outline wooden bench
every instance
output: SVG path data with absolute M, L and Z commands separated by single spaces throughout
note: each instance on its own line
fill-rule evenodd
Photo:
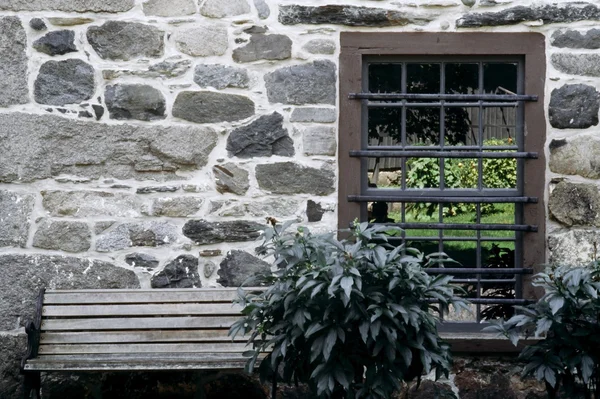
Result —
M 39 399 L 41 386 L 40 373 L 56 371 L 130 371 L 243 369 L 247 359 L 241 354 L 248 349 L 243 336 L 232 340 L 228 335 L 229 326 L 241 317 L 241 307 L 231 302 L 237 297 L 236 288 L 216 288 L 211 289 L 97 290 L 47 290 L 40 293 L 34 320 L 27 323 L 28 351 L 21 364 L 21 370 L 25 376 L 24 397 L 29 398 L 32 391 Z

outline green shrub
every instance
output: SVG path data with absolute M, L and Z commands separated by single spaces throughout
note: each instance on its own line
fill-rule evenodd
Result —
M 586 398 L 600 398 L 600 269 L 596 261 L 589 267 L 554 267 L 547 273 L 541 273 L 535 276 L 533 285 L 545 289 L 545 294 L 537 303 L 524 307 L 514 307 L 521 313 L 504 322 L 497 322 L 486 329 L 490 331 L 496 331 L 506 336 L 516 345 L 522 335 L 528 336 L 532 334 L 543 339 L 523 349 L 519 357 L 528 362 L 523 371 L 523 376 L 534 376 L 538 379 L 545 382 L 550 398 L 555 398 L 560 386 L 569 394 L 575 394 L 577 389 L 583 390 Z
M 262 379 L 272 378 L 273 370 L 281 370 L 281 380 L 307 382 L 315 397 L 388 398 L 401 382 L 418 378 L 434 369 L 437 376 L 448 375 L 451 361 L 449 347 L 438 335 L 436 314 L 442 310 L 446 312 L 451 304 L 457 309 L 466 309 L 466 302 L 454 296 L 454 289 L 449 283 L 451 276 L 429 276 L 420 265 L 438 264 L 446 260 L 440 253 L 428 258 L 415 249 L 391 246 L 387 242 L 389 234 L 398 233 L 398 229 L 381 226 L 368 228 L 366 223 L 354 225 L 352 239 L 339 241 L 332 235 L 313 235 L 307 228 L 300 228 L 294 233 L 285 233 L 285 227 L 277 226 L 264 231 L 265 242 L 259 249 L 259 253 L 273 255 L 278 269 L 268 283 L 269 287 L 264 293 L 253 294 L 240 291 L 240 301 L 244 307 L 244 317 L 232 326 L 230 334 L 251 333 L 249 341 L 255 348 L 246 355 L 251 356 L 248 365 L 249 371 L 253 369 L 259 352 L 272 349 L 258 367 Z

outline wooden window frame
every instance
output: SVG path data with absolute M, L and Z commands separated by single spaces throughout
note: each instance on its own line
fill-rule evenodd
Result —
M 524 61 L 524 93 L 538 96 L 538 101 L 524 103 L 524 147 L 526 151 L 538 153 L 538 158 L 524 160 L 524 196 L 537 197 L 539 202 L 524 204 L 522 223 L 538 226 L 537 232 L 528 232 L 523 235 L 523 251 L 522 268 L 532 268 L 536 274 L 545 262 L 545 230 L 546 214 L 544 197 L 546 163 L 544 150 L 546 139 L 546 121 L 544 109 L 544 98 L 546 67 L 545 37 L 538 33 L 494 33 L 490 32 L 444 33 L 420 33 L 386 32 L 382 33 L 342 32 L 340 37 L 341 45 L 339 75 L 340 82 L 339 87 L 340 108 L 339 123 L 339 150 L 338 154 L 339 172 L 338 229 L 347 229 L 351 222 L 360 217 L 360 203 L 348 202 L 348 196 L 361 194 L 361 158 L 349 157 L 349 151 L 361 149 L 362 122 L 361 101 L 349 98 L 349 94 L 362 92 L 363 61 L 370 56 L 510 56 L 522 57 Z M 541 294 L 530 285 L 532 276 L 524 275 L 522 298 L 535 299 Z

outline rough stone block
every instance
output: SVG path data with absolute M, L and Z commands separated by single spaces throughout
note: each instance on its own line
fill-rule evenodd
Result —
M 552 172 L 567 175 L 577 175 L 592 179 L 596 179 L 600 178 L 600 140 L 594 138 L 594 136 L 582 136 L 569 140 L 553 140 L 550 144 L 550 154 L 549 167 Z
M 5 190 L 0 190 L 0 247 L 6 247 L 10 246 L 17 247 L 25 247 L 27 243 L 28 235 L 31 221 L 30 220 L 35 200 L 34 196 Z
M 291 157 L 295 153 L 293 141 L 289 136 L 287 130 L 283 126 L 283 116 L 276 112 L 270 115 L 264 115 L 259 118 L 248 125 L 236 129 L 231 132 L 227 140 L 227 144 L 226 148 L 230 156 L 242 158 L 252 158 L 256 157 L 278 155 Z
M 152 277 L 151 282 L 152 288 L 198 288 L 202 287 L 198 271 L 199 262 L 197 258 L 191 255 L 181 255 L 167 264 L 164 269 Z
M 249 174 L 247 170 L 243 169 L 232 163 L 228 163 L 226 164 L 213 166 L 213 171 L 215 178 L 217 191 L 221 193 L 226 193 L 228 192 L 239 195 L 244 195 L 249 188 Z
M 196 6 L 194 0 L 149 0 L 143 3 L 143 10 L 145 15 L 152 16 L 168 17 L 192 15 L 192 14 L 196 13 Z
M 104 12 L 111 13 L 123 12 L 128 11 L 134 7 L 135 0 L 44 0 L 3 0 L 0 4 L 0 10 L 7 11 L 47 11 L 51 10 L 56 11 L 85 13 L 83 12 L 95 12 L 100 13 Z
M 270 199 L 262 201 L 249 201 L 223 200 L 211 201 L 210 205 L 211 207 L 209 213 L 215 213 L 219 216 L 224 217 L 243 217 L 249 215 L 253 217 L 273 217 L 277 218 L 294 216 L 298 211 L 301 203 L 296 199 L 282 198 L 276 199 Z
M 174 56 L 173 59 L 167 59 L 158 63 L 149 65 L 145 70 L 113 69 L 107 69 L 102 71 L 103 78 L 106 80 L 113 80 L 122 76 L 132 76 L 144 78 L 155 78 L 168 79 L 181 76 L 189 70 L 192 64 L 190 60 L 176 60 Z
M 158 198 L 153 201 L 152 210 L 152 216 L 179 217 L 187 217 L 196 214 L 200 209 L 203 203 L 202 198 L 188 197 L 167 197 L 163 198 Z
M 309 222 L 317 222 L 322 220 L 322 217 L 325 212 L 325 210 L 321 205 L 321 204 L 314 202 L 316 201 L 308 200 L 307 203 L 306 212 L 307 218 Z
M 221 263 L 218 271 L 219 279 L 216 281 L 225 287 L 238 287 L 243 285 L 250 286 L 257 286 L 265 276 L 271 275 L 270 265 L 258 258 L 244 251 L 238 250 L 231 250 Z
M 228 47 L 228 35 L 226 25 L 211 23 L 213 24 L 203 24 L 202 26 L 188 27 L 182 27 L 175 32 L 172 37 L 178 50 L 189 55 L 202 57 L 222 55 L 225 53 Z
M 66 174 L 96 178 L 101 176 L 122 179 L 153 179 L 160 180 L 178 178 L 175 173 L 179 170 L 197 169 L 205 165 L 208 157 L 217 142 L 217 134 L 212 128 L 185 126 L 154 126 L 148 127 L 128 125 L 108 125 L 92 122 L 75 121 L 57 116 L 13 113 L 0 115 L 0 146 L 3 150 L 0 159 L 0 182 L 26 182 Z
M 219 90 L 229 87 L 242 88 L 249 88 L 249 77 L 247 72 L 245 69 L 217 64 L 201 64 L 196 66 L 194 76 L 194 82 L 201 87 L 213 87 Z
M 164 52 L 164 32 L 153 26 L 135 22 L 113 21 L 109 21 L 100 26 L 93 26 L 87 29 L 87 38 L 89 43 L 102 59 L 121 60 L 126 61 L 138 57 L 147 57 L 154 58 L 161 57 Z
M 125 262 L 131 266 L 137 268 L 142 268 L 150 271 L 158 267 L 159 263 L 158 259 L 151 255 L 142 253 L 130 253 L 125 256 Z
M 17 104 L 24 104 L 29 102 L 28 73 L 28 62 L 26 53 L 27 41 L 25 30 L 19 18 L 14 16 L 0 18 L 0 107 L 5 107 Z M 0 10 L 3 4 L 0 1 Z
M 140 288 L 139 282 L 133 271 L 122 268 L 109 263 L 88 258 L 82 258 L 33 254 L 2 254 L 0 258 L 0 267 L 3 277 L 0 281 L 0 292 L 2 292 L 2 301 L 0 301 L 0 330 L 9 330 L 17 328 L 33 317 L 37 297 L 41 288 L 54 289 L 77 289 Z
M 135 196 L 130 194 L 93 191 L 69 191 L 49 190 L 47 191 L 42 191 L 43 203 L 45 210 L 53 216 L 60 216 L 77 217 L 79 218 L 101 216 L 118 217 L 141 217 L 142 202 Z
M 325 108 L 307 107 L 305 108 L 295 108 L 292 113 L 290 119 L 291 122 L 304 122 L 327 123 L 332 123 L 336 121 L 337 117 L 337 110 L 333 108 Z
M 260 19 L 265 19 L 269 17 L 270 15 L 270 9 L 265 0 L 254 0 L 254 4 L 256 9 L 257 9 L 258 15 Z
M 548 236 L 549 263 L 555 265 L 562 265 L 583 266 L 588 265 L 597 258 L 597 250 L 600 245 L 600 231 L 597 229 L 570 228 L 572 229 L 562 229 L 551 232 Z
M 586 49 L 600 49 L 600 29 L 591 29 L 585 32 L 582 32 L 574 30 L 559 30 L 554 33 L 551 38 L 551 44 L 556 47 L 563 48 Z
M 256 166 L 256 178 L 261 189 L 278 194 L 298 194 L 302 193 L 318 195 L 327 195 L 333 193 L 335 189 L 335 173 L 326 167 L 318 169 L 305 166 L 290 162 L 266 164 Z
M 245 96 L 212 92 L 208 91 L 185 91 L 178 94 L 172 109 L 173 116 L 196 123 L 208 123 L 229 122 L 244 119 L 254 115 L 255 109 L 255 104 L 251 99 Z
M 336 45 L 333 40 L 325 39 L 312 39 L 305 44 L 302 49 L 312 54 L 322 54 L 329 55 L 334 53 L 336 49 Z
M 288 67 L 284 67 L 265 75 L 265 79 L 268 99 L 272 103 L 296 104 L 297 105 L 322 103 L 327 104 L 335 104 L 336 96 L 336 84 L 337 80 L 336 73 L 337 68 L 333 62 L 326 60 L 319 60 L 308 64 L 298 65 Z
M 146 121 L 157 120 L 165 118 L 166 101 L 162 93 L 157 89 L 149 85 L 135 84 L 118 84 L 106 87 L 105 96 L 106 103 L 111 119 L 134 119 Z
M 121 224 L 105 232 L 96 238 L 96 250 L 99 252 L 107 252 L 116 251 L 132 247 L 155 247 L 173 244 L 178 242 L 179 238 L 176 225 L 166 222 L 150 221 L 152 222 L 134 223 L 127 223 Z
M 95 73 L 94 69 L 90 64 L 78 59 L 68 59 L 61 61 L 49 61 L 43 64 L 40 69 L 34 85 L 34 93 L 35 101 L 41 104 L 57 105 L 61 105 L 77 103 L 91 99 L 95 92 Z
M 63 55 L 68 53 L 77 51 L 74 41 L 75 36 L 75 32 L 71 30 L 59 30 L 57 31 L 53 31 L 48 33 L 33 43 L 33 47 L 38 51 L 52 56 L 57 55 Z
M 336 131 L 334 128 L 319 126 L 312 127 L 308 127 L 303 130 L 303 143 L 304 153 L 307 155 L 325 155 L 332 156 L 336 154 L 337 143 L 336 142 Z
M 566 226 L 580 225 L 581 226 L 600 226 L 600 194 L 596 185 L 592 184 L 580 184 L 563 181 L 557 184 L 549 195 L 548 208 L 551 216 L 560 223 Z
M 87 223 L 81 222 L 54 220 L 45 218 L 41 221 L 33 238 L 33 246 L 39 248 L 54 250 L 60 250 L 74 253 L 87 251 L 91 245 L 91 230 Z
M 600 77 L 600 56 L 596 54 L 580 54 L 556 53 L 551 56 L 552 63 L 555 68 L 560 71 L 569 74 L 596 77 Z
M 23 377 L 20 373 L 20 363 L 22 358 L 26 352 L 27 348 L 27 335 L 22 331 L 17 332 L 0 333 L 0 390 L 3 399 L 15 399 L 23 397 L 22 389 Z
M 249 42 L 243 47 L 237 48 L 233 51 L 233 60 L 240 63 L 249 62 L 260 60 L 283 60 L 291 57 L 292 40 L 288 36 L 275 34 L 268 35 L 262 34 L 253 34 L 251 37 Z
M 554 89 L 551 93 L 551 97 L 549 107 L 549 119 L 552 126 L 559 129 L 575 128 L 584 129 L 598 124 L 598 114 L 600 107 L 600 93 L 592 86 L 581 84 L 566 84 L 560 88 Z
M 285 25 L 304 24 L 333 24 L 351 26 L 369 26 L 373 27 L 396 26 L 402 26 L 410 24 L 422 25 L 430 22 L 432 18 L 419 15 L 414 15 L 401 11 L 389 9 L 348 5 L 300 6 L 302 5 L 279 5 L 279 22 Z
M 183 234 L 198 244 L 211 244 L 225 242 L 230 242 L 251 241 L 259 237 L 260 231 L 264 229 L 264 226 L 256 222 L 240 220 L 236 221 L 214 222 L 210 222 L 202 220 L 191 220 L 186 223 L 183 228 Z
M 245 14 L 250 12 L 250 7 L 247 0 L 230 0 L 226 1 L 220 0 L 206 0 L 200 8 L 200 13 L 206 17 L 215 18 L 221 18 Z

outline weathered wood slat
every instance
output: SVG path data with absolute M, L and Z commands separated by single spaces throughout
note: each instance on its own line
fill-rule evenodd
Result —
M 173 329 L 196 328 L 229 328 L 240 316 L 212 316 L 172 317 L 145 317 L 111 318 L 75 319 L 43 319 L 41 326 L 42 331 L 63 331 L 84 330 L 88 331 L 105 330 Z
M 184 304 L 177 303 L 175 304 L 150 304 L 146 305 L 142 304 L 104 305 L 70 305 L 60 306 L 56 305 L 44 306 L 43 311 L 43 317 L 71 317 L 75 316 L 79 317 L 90 316 L 108 316 L 115 317 L 119 316 L 150 315 L 156 316 L 163 315 L 239 315 L 241 310 L 240 305 L 227 303 L 219 304 L 220 303 Z
M 44 354 L 35 359 L 30 359 L 31 362 L 74 362 L 87 361 L 91 363 L 102 362 L 124 362 L 129 363 L 153 361 L 159 359 L 169 362 L 186 362 L 190 363 L 195 362 L 245 358 L 241 353 L 219 352 L 194 353 L 128 353 L 96 354 Z M 260 355 L 263 357 L 266 353 Z
M 197 353 L 223 352 L 242 353 L 250 348 L 244 343 L 224 343 L 215 342 L 211 343 L 172 343 L 168 344 L 158 343 L 136 344 L 98 344 L 46 345 L 40 344 L 39 351 L 40 356 L 46 354 L 88 354 L 111 353 Z
M 41 344 L 68 344 L 91 343 L 135 343 L 158 342 L 213 342 L 217 341 L 232 342 L 232 338 L 228 336 L 228 329 L 213 330 L 150 330 L 119 332 L 108 332 L 104 331 L 96 332 L 65 332 L 41 333 Z M 247 338 L 239 336 L 235 338 L 235 342 L 245 342 Z

